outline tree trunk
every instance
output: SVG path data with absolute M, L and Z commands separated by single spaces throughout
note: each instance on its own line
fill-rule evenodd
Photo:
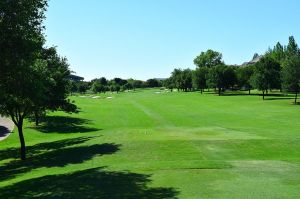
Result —
M 21 154 L 21 160 L 25 160 L 26 158 L 26 150 L 24 137 L 23 132 L 23 121 L 21 118 L 17 126 L 18 128 L 19 137 L 21 146 L 20 150 Z
M 296 104 L 297 103 L 297 99 L 298 91 L 296 91 L 295 100 L 294 104 L 295 103 Z
M 251 90 L 250 86 L 248 90 L 248 95 L 250 95 Z
M 263 91 L 263 101 L 265 98 L 265 91 Z
M 37 112 L 35 112 L 35 125 L 38 126 L 39 124 L 39 116 Z
M 201 90 L 201 94 L 203 94 L 203 89 L 199 89 Z
M 221 94 L 221 88 L 218 88 L 218 93 L 220 97 Z

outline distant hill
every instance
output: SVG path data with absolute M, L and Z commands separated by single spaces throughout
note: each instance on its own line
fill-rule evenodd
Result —
M 162 81 L 166 80 L 168 78 L 154 78 L 155 80 Z
M 247 62 L 245 62 L 240 66 L 246 66 L 254 64 L 258 62 L 263 56 L 262 55 L 258 55 L 256 54 L 251 61 Z

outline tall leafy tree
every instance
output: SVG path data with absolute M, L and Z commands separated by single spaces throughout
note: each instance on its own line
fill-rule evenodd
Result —
M 210 49 L 205 52 L 201 52 L 201 54 L 194 59 L 194 64 L 199 67 L 207 67 L 209 68 L 223 63 L 222 58 L 222 54 L 216 51 Z
M 217 65 L 211 68 L 210 69 L 208 75 L 208 81 L 210 86 L 213 87 L 217 88 L 219 96 L 221 95 L 221 92 L 224 87 L 225 87 L 224 82 L 224 72 L 226 68 L 226 65 L 222 64 L 218 65 Z
M 289 38 L 289 42 L 287 46 L 286 47 L 286 52 L 287 56 L 291 57 L 292 56 L 299 54 L 299 49 L 297 44 L 293 36 L 290 36 Z
M 295 56 L 297 55 L 290 57 L 289 59 L 284 62 L 284 67 L 282 73 L 283 87 L 286 91 L 290 91 L 295 93 L 295 98 L 294 103 L 296 104 L 299 91 L 300 91 L 300 56 Z
M 244 87 L 244 88 L 248 90 L 248 94 L 250 95 L 251 89 L 251 78 L 254 73 L 254 66 L 252 65 L 247 65 L 249 66 L 239 67 L 237 70 L 237 81 L 240 88 Z
M 70 93 L 71 85 L 70 77 L 71 73 L 67 59 L 58 55 L 56 50 L 53 46 L 52 48 L 46 48 L 42 50 L 42 55 L 40 61 L 44 61 L 45 67 L 43 73 L 45 74 L 44 83 L 44 87 L 43 93 L 46 97 L 40 99 L 39 103 L 35 103 L 34 118 L 38 126 L 40 117 L 44 115 L 47 110 L 54 111 L 60 110 L 71 113 L 72 112 L 77 112 L 77 108 L 68 98 L 68 94 Z
M 208 71 L 209 71 L 207 67 L 202 67 L 198 68 L 194 71 L 193 72 L 192 81 L 193 79 L 193 87 L 200 90 L 200 91 L 202 95 L 203 91 L 207 86 L 207 77 Z
M 0 88 L 1 92 L 0 99 L 0 112 L 5 115 L 9 115 L 12 119 L 18 129 L 21 146 L 21 159 L 24 160 L 26 158 L 25 143 L 23 132 L 23 124 L 24 118 L 28 117 L 33 112 L 36 103 L 38 103 L 46 97 L 42 94 L 45 87 L 44 83 L 46 63 L 43 61 L 37 61 L 40 59 L 43 43 L 44 45 L 43 27 L 42 23 L 44 18 L 44 14 L 47 4 L 46 0 L 11 0 L 9 1 L 0 1 L 0 75 Z
M 193 90 L 192 89 L 192 71 L 190 69 L 187 69 L 183 70 L 181 74 L 181 78 L 182 82 L 181 81 L 182 88 L 185 92 Z
M 70 72 L 65 58 L 60 58 L 56 53 L 55 48 L 45 49 L 43 46 L 45 41 L 43 33 L 44 28 L 42 23 L 45 17 L 44 13 L 48 4 L 46 0 L 7 0 L 5 1 L 0 1 L 0 76 L 0 113 L 10 117 L 17 127 L 21 146 L 20 148 L 21 160 L 26 160 L 26 148 L 23 130 L 24 119 L 29 117 L 34 114 L 39 114 L 45 110 L 56 110 L 60 109 L 72 111 L 77 107 L 71 103 L 67 98 L 67 94 L 69 89 Z
M 234 66 L 226 66 L 223 71 L 223 86 L 225 89 L 232 88 L 234 87 L 237 82 L 236 69 Z
M 174 69 L 172 73 L 171 74 L 171 80 L 172 80 L 174 84 L 174 88 L 175 86 L 178 90 L 182 88 L 182 77 L 181 73 L 182 75 L 182 70 L 180 69 Z
M 264 56 L 255 66 L 255 71 L 253 76 L 252 77 L 251 82 L 253 86 L 259 90 L 261 90 L 263 95 L 263 99 L 265 99 L 265 94 L 269 89 L 273 89 L 280 88 L 280 64 L 270 56 Z

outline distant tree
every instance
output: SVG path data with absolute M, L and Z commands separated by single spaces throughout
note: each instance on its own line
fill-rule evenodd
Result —
M 71 94 L 73 93 L 80 92 L 78 91 L 79 89 L 79 84 L 78 83 L 73 81 L 74 82 L 71 82 L 70 88 Z
M 278 42 L 274 47 L 270 54 L 272 55 L 270 56 L 278 62 L 281 63 L 285 60 L 286 56 L 286 54 L 283 46 Z
M 115 84 L 115 90 L 118 94 L 120 92 L 121 88 L 121 86 L 117 84 L 116 86 Z
M 108 82 L 106 78 L 105 77 L 101 77 L 99 80 L 100 84 L 104 86 L 107 86 Z
M 139 80 L 134 80 L 133 83 L 133 87 L 134 89 L 139 88 L 143 88 L 143 81 Z
M 262 91 L 263 95 L 263 99 L 265 99 L 265 93 L 270 89 L 280 88 L 280 64 L 274 60 L 274 59 L 269 56 L 264 56 L 266 57 L 261 58 L 261 60 L 255 64 L 255 71 L 251 81 L 253 86 L 254 87 Z
M 225 65 L 226 64 L 220 64 L 209 69 L 209 71 L 207 77 L 209 78 L 207 78 L 209 86 L 213 87 L 218 89 L 218 94 L 221 95 L 221 92 L 228 88 L 232 87 L 236 84 L 237 80 L 235 69 L 233 67 Z
M 86 92 L 89 88 L 88 83 L 86 82 L 80 82 L 78 86 L 78 92 L 83 94 L 87 93 Z
M 233 66 L 227 66 L 224 68 L 223 75 L 223 83 L 222 83 L 224 88 L 226 89 L 229 88 L 233 88 L 237 82 L 237 77 L 235 69 L 237 69 Z
M 182 88 L 185 92 L 193 90 L 192 89 L 192 71 L 190 69 L 187 69 L 183 70 L 181 74 L 181 78 L 182 82 L 181 83 L 182 87 L 181 85 Z
M 208 72 L 208 68 L 204 67 L 200 67 L 202 68 L 198 68 L 192 72 L 192 75 L 193 87 L 200 90 L 200 91 L 202 95 L 203 91 L 206 87 L 206 81 Z
M 250 95 L 251 89 L 251 77 L 253 76 L 254 72 L 254 66 L 252 65 L 247 65 L 249 66 L 239 67 L 237 70 L 237 80 L 239 87 L 243 87 L 247 89 L 248 90 L 248 94 Z
M 289 42 L 286 48 L 286 53 L 288 57 L 295 56 L 293 55 L 298 55 L 299 53 L 299 49 L 297 44 L 293 36 L 290 36 L 289 38 Z
M 161 85 L 161 83 L 156 79 L 149 79 L 146 81 L 147 87 L 153 88 L 156 87 L 160 87 Z
M 296 105 L 297 101 L 297 97 L 300 90 L 300 56 L 294 55 L 284 62 L 284 67 L 282 72 L 283 88 L 287 91 L 295 92 L 295 100 L 294 102 Z
M 133 88 L 133 87 L 131 83 L 127 83 L 123 86 L 123 90 L 132 90 Z
M 173 90 L 175 87 L 174 82 L 172 78 L 172 77 L 168 78 L 167 79 L 163 81 L 163 86 L 167 88 L 168 90 L 169 88 L 172 93 L 173 91 Z
M 105 87 L 101 84 L 99 80 L 97 80 L 93 82 L 92 87 L 93 88 L 91 88 L 94 93 L 99 93 L 103 92 Z
M 210 86 L 214 87 L 218 89 L 218 93 L 220 97 L 221 93 L 221 92 L 224 87 L 224 76 L 223 74 L 226 67 L 226 65 L 222 64 L 218 65 L 217 65 L 211 68 L 210 69 L 208 75 L 208 79 Z
M 116 85 L 122 86 L 126 84 L 127 82 L 127 80 L 124 80 L 120 78 L 114 78 L 113 80 Z
M 199 67 L 207 67 L 209 68 L 214 66 L 219 65 L 223 63 L 222 58 L 222 54 L 218 52 L 214 51 L 210 49 L 205 52 L 201 52 L 201 54 L 194 59 L 194 64 Z
M 182 87 L 182 70 L 180 69 L 174 69 L 172 73 L 171 74 L 171 79 L 173 83 L 175 88 L 179 89 L 178 90 L 182 89 L 183 85 Z

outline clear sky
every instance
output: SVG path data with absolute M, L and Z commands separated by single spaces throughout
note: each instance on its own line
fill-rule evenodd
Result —
M 230 64 L 240 64 L 251 59 L 254 53 L 263 53 L 271 46 L 275 45 L 277 41 L 286 44 L 290 35 L 295 36 L 296 41 L 300 41 L 300 0 L 294 0 L 155 0 L 50 0 L 45 23 L 48 46 L 58 46 L 59 53 L 67 57 L 73 71 L 89 80 L 98 77 L 104 76 L 108 78 L 118 77 L 125 78 L 147 79 L 157 77 L 168 77 L 174 68 L 194 68 L 193 59 L 202 51 L 210 49 L 222 52 L 225 63 Z

